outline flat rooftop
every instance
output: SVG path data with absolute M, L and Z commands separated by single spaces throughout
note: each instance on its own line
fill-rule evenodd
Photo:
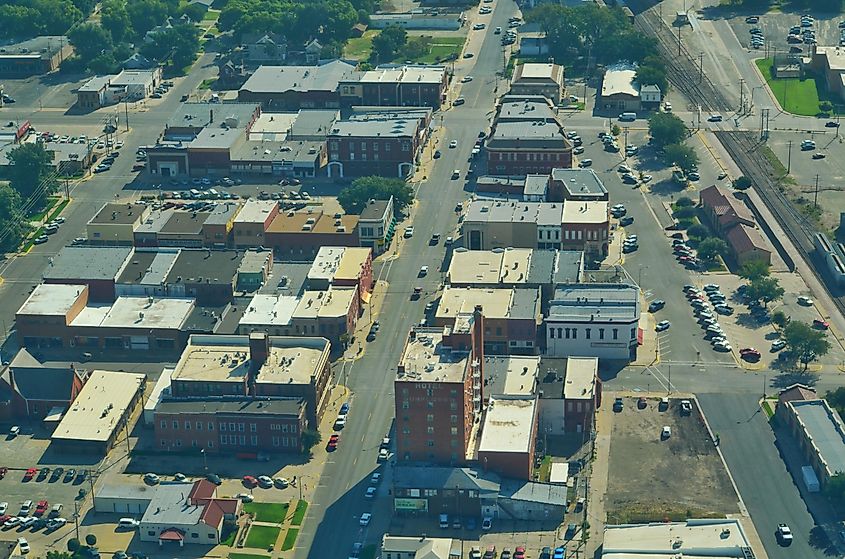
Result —
M 705 556 L 709 558 L 722 559 L 742 557 L 740 549 L 750 546 L 740 523 L 735 519 L 690 519 L 684 522 L 618 525 L 609 525 L 605 527 L 601 559 L 673 559 L 679 557 Z
M 347 79 L 355 74 L 355 66 L 340 60 L 336 60 L 319 66 L 260 66 L 244 84 L 240 90 L 255 93 L 283 93 L 289 91 L 298 91 L 302 92 L 315 91 L 322 91 L 335 92 L 340 81 Z
M 485 388 L 485 392 L 493 396 L 503 395 L 512 396 L 530 396 L 535 393 L 540 365 L 540 356 L 485 356 L 483 369 L 488 388 Z
M 562 67 L 553 63 L 524 63 L 517 66 L 515 80 L 516 82 L 519 78 L 534 79 L 545 79 L 554 80 L 558 79 L 558 75 L 562 73 Z
M 618 94 L 628 95 L 634 97 L 639 97 L 639 90 L 634 81 L 636 74 L 636 66 L 628 64 L 620 64 L 607 67 L 602 83 L 601 96 L 606 97 Z
M 245 130 L 242 128 L 226 128 L 219 126 L 212 125 L 199 131 L 196 136 L 190 143 L 191 149 L 204 149 L 227 150 L 233 148 L 240 140 L 244 139 Z
M 268 215 L 278 207 L 278 202 L 270 200 L 262 200 L 250 199 L 242 206 L 240 211 L 234 219 L 234 223 L 262 223 L 267 220 Z
M 290 324 L 294 312 L 300 301 L 299 297 L 294 296 L 271 294 L 257 294 L 252 299 L 244 311 L 239 324 L 246 326 L 286 326 Z
M 133 284 L 155 286 L 159 286 L 164 282 L 177 259 L 181 249 L 171 248 L 162 248 L 153 250 L 136 249 L 133 253 L 131 258 L 116 281 L 119 284 Z
M 295 232 L 308 233 L 351 233 L 357 227 L 359 218 L 357 215 L 343 215 L 338 219 L 318 211 L 312 211 L 310 214 L 308 210 L 302 211 L 280 212 L 273 220 L 267 228 L 267 233 L 291 233 Z M 339 220 L 340 224 L 336 225 Z
M 223 122 L 228 118 L 233 118 L 237 120 L 241 129 L 245 123 L 250 121 L 255 113 L 259 111 L 259 105 L 255 103 L 234 103 L 216 104 L 193 102 L 187 102 L 180 105 L 173 116 L 167 122 L 167 128 L 203 128 L 211 124 Z
M 568 224 L 582 223 L 595 224 L 601 224 L 609 221 L 609 202 L 600 200 L 596 201 L 575 201 L 569 200 L 564 203 L 563 218 L 561 223 Z
M 182 527 L 197 525 L 205 509 L 205 505 L 190 505 L 188 499 L 195 482 L 168 482 L 155 486 L 155 490 L 143 516 L 141 522 L 145 524 L 151 524 Z
M 636 287 L 626 284 L 604 284 L 593 283 L 589 284 L 573 284 L 558 288 L 550 305 L 549 318 L 559 321 L 572 321 L 581 322 L 592 318 L 598 322 L 606 323 L 611 322 L 629 323 L 639 319 L 639 293 Z
M 331 282 L 334 278 L 345 252 L 345 247 L 338 247 L 324 246 L 319 249 L 307 276 L 307 280 L 317 280 Z
M 305 404 L 304 400 L 295 398 L 213 398 L 205 399 L 199 398 L 187 400 L 183 399 L 163 399 L 156 408 L 157 412 L 172 414 L 205 412 L 219 414 L 254 415 L 273 414 L 298 416 Z
M 111 438 L 115 430 L 122 426 L 122 420 L 130 405 L 145 382 L 147 376 L 143 374 L 95 370 L 90 375 L 87 381 L 51 436 L 51 440 L 84 441 L 106 442 Z
M 172 266 L 166 279 L 166 283 L 189 282 L 212 284 L 232 284 L 244 253 L 233 250 L 183 249 L 179 254 Z
M 83 291 L 87 289 L 87 285 L 57 284 L 38 284 L 17 312 L 17 315 L 65 316 L 79 299 Z
M 502 452 L 529 453 L 536 413 L 536 399 L 532 397 L 524 398 L 501 398 L 491 397 L 488 404 L 488 408 L 483 422 L 480 442 L 478 452 Z
M 532 122 L 545 121 L 553 122 L 556 118 L 556 114 L 546 98 L 541 97 L 524 100 L 507 100 L 503 101 L 497 116 L 498 123 L 502 123 L 510 121 L 528 121 L 530 125 Z
M 511 223 L 533 223 L 544 226 L 560 226 L 563 221 L 564 204 L 559 202 L 527 202 L 505 201 L 474 200 L 467 206 L 464 222 Z
M 326 290 L 304 291 L 293 314 L 293 318 L 301 319 L 316 318 L 337 318 L 347 316 L 358 291 L 353 287 L 339 287 L 333 286 Z
M 89 225 L 111 224 L 116 225 L 130 225 L 141 220 L 143 215 L 149 211 L 148 206 L 142 204 L 122 203 L 106 203 L 99 211 L 89 222 Z
M 397 373 L 397 379 L 406 382 L 463 382 L 464 376 L 468 366 L 469 351 L 455 351 L 443 344 L 444 328 L 416 328 L 409 337 L 399 362 L 400 368 L 404 368 L 404 372 Z
M 492 288 L 458 287 L 445 286 L 435 315 L 438 320 L 452 319 L 461 314 L 471 314 L 477 305 L 481 305 L 484 317 L 490 319 L 535 319 L 539 313 L 540 297 L 539 288 Z
M 454 249 L 447 276 L 449 281 L 454 284 L 461 285 L 482 284 L 487 285 L 524 283 L 528 281 L 528 270 L 533 253 L 533 249 L 523 248 L 513 248 L 471 251 L 463 248 Z
M 441 83 L 444 79 L 446 68 L 442 66 L 428 66 L 405 65 L 396 67 L 377 67 L 376 69 L 364 72 L 358 81 L 361 83 L 400 83 L 404 84 L 411 83 Z
M 592 169 L 582 169 L 554 168 L 551 172 L 551 179 L 559 182 L 563 184 L 565 189 L 572 195 L 580 195 L 603 196 L 608 194 L 607 189 L 598 176 Z
M 61 48 L 70 46 L 70 42 L 66 36 L 39 36 L 24 41 L 3 46 L 4 51 L 0 53 L 0 58 L 16 58 L 20 57 L 33 58 L 39 58 L 48 56 L 59 52 Z
M 113 280 L 118 276 L 124 265 L 129 258 L 132 251 L 132 247 L 96 247 L 71 246 L 62 248 L 56 256 L 52 257 L 43 275 L 44 279 L 48 279 Z
M 504 141 L 516 146 L 518 140 L 547 140 L 546 146 L 562 148 L 569 147 L 561 132 L 560 125 L 555 122 L 539 120 L 524 120 L 512 121 L 508 120 L 497 122 L 490 142 L 500 142 Z
M 845 472 L 845 426 L 838 415 L 825 400 L 808 400 L 806 401 L 792 401 L 791 404 L 817 451 L 822 462 L 832 475 L 837 472 Z
M 252 366 L 250 357 L 248 336 L 230 336 L 192 335 L 176 366 L 172 377 L 174 381 L 185 381 L 242 382 Z M 328 357 L 329 343 L 327 339 L 316 337 L 270 337 L 270 354 L 264 364 L 259 367 L 257 382 L 262 383 L 289 384 L 309 384 L 312 376 L 316 376 Z
M 113 304 L 95 305 L 87 305 L 69 324 L 74 327 L 87 327 L 120 328 L 139 330 L 161 329 L 168 330 L 180 330 L 195 308 L 195 298 L 154 298 L 150 301 L 147 297 L 118 297 Z
M 566 372 L 564 387 L 564 399 L 582 399 L 591 400 L 594 395 L 595 381 L 598 374 L 598 358 L 594 357 L 569 357 L 567 361 Z

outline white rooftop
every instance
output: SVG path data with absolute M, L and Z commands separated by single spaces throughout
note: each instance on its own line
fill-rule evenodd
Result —
M 181 329 L 187 319 L 195 307 L 195 298 L 158 298 L 136 297 L 118 297 L 114 303 L 101 305 L 88 305 L 71 321 L 70 325 L 76 327 L 97 327 L 143 329 Z
M 617 94 L 624 94 L 639 98 L 639 90 L 634 81 L 636 73 L 636 66 L 629 64 L 618 64 L 607 68 L 603 79 L 601 95 L 605 97 Z
M 272 211 L 279 205 L 276 201 L 268 200 L 249 199 L 242 207 L 238 214 L 234 219 L 234 223 L 251 223 L 264 222 Z
M 357 294 L 355 287 L 331 287 L 325 291 L 304 291 L 293 314 L 293 318 L 336 318 L 348 315 L 351 306 Z
M 556 65 L 552 63 L 524 63 L 522 65 L 521 78 L 539 79 L 543 78 L 550 79 L 556 78 Z
M 39 284 L 33 291 L 17 312 L 17 314 L 24 315 L 65 316 L 78 300 L 82 292 L 87 289 L 87 285 L 59 284 Z
M 345 247 L 340 247 L 322 246 L 318 251 L 313 263 L 307 274 L 307 278 L 313 280 L 323 280 L 331 282 L 335 275 L 339 267 L 345 251 Z
M 454 250 L 447 275 L 449 282 L 460 285 L 471 284 L 483 284 L 487 285 L 503 283 L 523 283 L 527 282 L 529 266 L 533 252 L 530 248 L 509 248 L 504 249 L 482 250 L 466 250 L 461 248 Z
M 299 302 L 299 298 L 295 296 L 264 294 L 256 294 L 248 305 L 238 324 L 254 326 L 285 326 L 290 324 L 291 318 Z
M 701 556 L 711 559 L 743 558 L 741 548 L 750 547 L 739 520 L 733 519 L 690 519 L 685 522 L 657 523 L 634 525 L 609 525 L 605 529 L 601 559 L 672 559 Z
M 491 397 L 483 424 L 481 437 L 478 452 L 509 452 L 524 453 L 529 451 L 536 414 L 536 399 L 532 397 L 528 398 L 495 398 Z
M 594 357 L 571 357 L 567 359 L 564 393 L 564 399 L 585 399 L 589 400 L 593 398 L 595 382 L 598 372 L 598 358 Z
M 563 224 L 586 223 L 596 223 L 600 224 L 609 221 L 608 212 L 609 202 L 605 201 L 569 201 L 565 202 L 563 212 Z
M 146 378 L 144 374 L 94 370 L 52 435 L 51 440 L 80 440 L 105 442 L 110 438 L 115 430 L 121 427 L 124 414 Z
M 467 361 L 469 356 L 468 351 L 454 351 L 443 344 L 443 336 L 445 328 L 415 328 L 413 336 L 409 338 L 399 362 L 404 371 L 397 374 L 397 378 L 404 381 L 431 382 L 462 382 L 468 365 Z

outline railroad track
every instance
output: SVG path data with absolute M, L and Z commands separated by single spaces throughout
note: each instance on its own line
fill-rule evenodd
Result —
M 716 131 L 715 135 L 745 176 L 752 179 L 755 190 L 773 215 L 781 228 L 814 274 L 825 287 L 840 313 L 845 317 L 845 297 L 838 296 L 830 287 L 823 271 L 815 265 L 813 255 L 815 250 L 813 239 L 817 232 L 814 226 L 781 192 L 775 179 L 776 174 L 766 158 L 758 151 L 762 144 L 755 133 L 731 131 Z M 715 112 L 732 110 L 726 98 L 704 74 L 698 82 L 699 68 L 682 44 L 679 55 L 677 38 L 663 20 L 652 10 L 647 10 L 636 17 L 635 24 L 642 32 L 657 38 L 657 46 L 665 61 L 669 80 L 691 103 L 700 106 L 702 110 Z

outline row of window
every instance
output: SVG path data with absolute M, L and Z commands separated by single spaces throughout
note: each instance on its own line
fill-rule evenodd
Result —
M 578 333 L 579 329 L 574 327 L 549 327 L 549 339 L 578 339 Z M 584 328 L 585 338 L 586 340 L 592 339 L 592 332 L 593 328 Z M 605 328 L 597 328 L 599 340 L 605 340 Z M 619 328 L 612 328 L 612 339 L 617 340 L 618 338 Z M 630 338 L 633 339 L 636 335 L 636 328 L 631 328 Z
M 543 152 L 537 153 L 533 152 L 523 153 L 506 152 L 502 153 L 496 152 L 490 153 L 490 159 L 494 161 L 535 161 L 539 162 L 554 161 L 558 161 L 562 160 L 562 154 L 557 152 Z
M 220 422 L 218 427 L 221 432 L 229 431 L 234 432 L 245 432 L 245 424 L 232 422 Z M 290 429 L 291 433 L 297 433 L 297 426 L 294 424 L 269 424 L 269 430 L 279 430 L 286 433 Z M 193 425 L 195 430 L 200 431 L 204 429 L 204 422 L 198 421 L 194 422 L 186 420 L 184 422 L 184 430 L 191 430 Z M 172 430 L 180 430 L 180 425 L 179 420 L 172 420 Z M 249 432 L 257 432 L 257 423 L 249 423 Z M 214 422 L 207 422 L 207 431 L 212 431 L 216 428 Z M 160 427 L 163 431 L 167 429 L 167 420 L 160 420 Z
M 450 427 L 450 433 L 453 437 L 458 435 L 458 427 Z M 434 426 L 428 425 L 426 429 L 427 434 L 434 434 L 435 430 Z M 402 431 L 404 435 L 410 435 L 412 430 L 408 427 L 404 427 Z
M 219 442 L 221 446 L 238 446 L 242 447 L 247 446 L 247 439 L 245 435 L 237 435 L 221 434 L 219 437 Z M 297 437 L 285 437 L 273 436 L 271 440 L 274 447 L 295 447 L 297 444 Z M 171 446 L 180 448 L 184 445 L 181 439 L 176 439 L 171 442 L 167 439 L 160 439 L 160 445 L 163 447 Z M 257 435 L 252 435 L 249 439 L 249 446 L 256 447 L 259 445 L 259 440 Z M 197 448 L 202 446 L 198 441 L 192 440 L 190 444 L 191 448 Z M 209 449 L 214 448 L 214 441 L 210 440 L 206 442 Z
M 156 537 L 157 533 L 156 532 L 152 530 L 148 530 L 148 536 L 152 537 Z M 194 533 L 192 532 L 190 537 L 195 539 L 199 538 L 199 534 L 198 533 Z M 216 539 L 216 534 L 212 533 L 209 533 L 208 536 L 209 539 Z
M 457 403 L 455 399 L 450 399 L 450 410 L 457 410 Z M 409 400 L 403 400 L 402 409 L 410 409 L 410 404 Z M 435 402 L 428 400 L 430 401 L 426 401 L 426 405 L 429 409 L 433 409 L 435 406 Z
M 455 426 L 458 422 L 458 415 L 454 414 L 450 414 L 450 423 Z M 435 414 L 427 414 L 426 419 L 428 423 L 433 422 L 435 418 Z M 407 415 L 403 417 L 403 421 L 408 423 L 410 419 Z M 407 410 L 409 406 L 406 407 L 403 402 L 403 408 Z
M 338 152 L 340 149 L 340 141 L 329 141 L 329 150 L 333 152 Z M 410 151 L 411 145 L 408 141 L 401 142 L 401 151 Z M 368 142 L 364 141 L 361 141 L 359 146 L 361 152 L 366 152 L 368 148 Z M 350 158 L 353 159 L 352 154 L 355 150 L 355 142 L 349 141 L 348 146 L 350 153 Z M 372 142 L 371 151 L 375 152 L 379 151 L 380 142 Z M 388 142 L 384 142 L 384 152 L 390 152 L 392 143 Z M 364 157 L 367 154 L 361 153 Z

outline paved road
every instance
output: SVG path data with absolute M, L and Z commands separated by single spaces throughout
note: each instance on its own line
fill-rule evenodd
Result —
M 105 201 L 114 201 L 115 197 L 131 193 L 133 181 L 136 175 L 131 173 L 136 147 L 155 142 L 167 122 L 180 104 L 181 95 L 194 91 L 202 81 L 215 73 L 216 69 L 212 64 L 214 54 L 205 54 L 198 61 L 194 69 L 186 78 L 179 80 L 162 101 L 149 105 L 149 109 L 142 112 L 129 112 L 130 132 L 126 133 L 121 112 L 119 139 L 125 142 L 122 156 L 118 158 L 110 171 L 96 175 L 74 186 L 71 195 L 74 200 L 63 213 L 67 221 L 47 243 L 35 246 L 31 252 L 24 256 L 12 256 L 0 265 L 0 276 L 5 281 L 0 288 L 0 325 L 4 339 L 13 325 L 14 314 L 40 279 L 52 256 L 75 237 L 84 236 L 85 225 Z M 57 127 L 84 126 L 100 125 L 104 115 L 100 112 L 88 115 L 70 116 L 52 111 L 42 111 L 34 107 L 17 107 L 4 110 L 4 118 L 25 120 L 29 119 L 37 129 L 46 130 Z M 3 356 L 6 360 L 14 348 L 4 343 Z
M 400 239 L 400 254 L 394 261 L 386 263 L 379 273 L 390 284 L 382 309 L 379 338 L 368 346 L 365 355 L 351 366 L 348 383 L 354 394 L 349 422 L 343 433 L 341 446 L 326 466 L 306 522 L 297 542 L 296 557 L 334 557 L 350 549 L 355 542 L 376 543 L 390 523 L 391 499 L 385 497 L 390 481 L 389 465 L 382 485 L 380 497 L 373 502 L 364 498 L 369 476 L 377 467 L 378 444 L 393 422 L 393 381 L 399 356 L 410 327 L 422 318 L 424 306 L 441 281 L 445 251 L 443 245 L 429 246 L 431 234 L 452 235 L 457 225 L 454 204 L 467 198 L 464 181 L 449 178 L 453 169 L 466 170 L 468 158 L 479 131 L 487 128 L 495 98 L 496 72 L 502 65 L 502 51 L 497 37 L 491 30 L 497 26 L 506 26 L 507 18 L 517 12 L 513 0 L 498 0 L 485 32 L 472 32 L 466 51 L 476 55 L 471 59 L 458 61 L 455 66 L 455 81 L 468 74 L 475 76 L 474 81 L 458 86 L 467 104 L 443 113 L 440 149 L 443 157 L 436 160 L 430 175 L 418 185 L 418 201 L 413 222 L 416 234 L 409 240 Z M 359 526 L 358 519 L 364 511 L 374 512 L 373 522 L 365 529 Z M 415 285 L 423 286 L 426 295 L 419 301 L 410 302 L 410 295 Z M 418 278 L 419 266 L 429 265 L 429 275 L 423 279 Z M 451 140 L 458 140 L 458 147 L 452 150 L 446 147 Z M 423 155 L 424 160 L 431 158 L 432 146 Z
M 808 543 L 808 539 L 815 522 L 803 502 L 797 487 L 781 458 L 779 448 L 780 444 L 757 403 L 758 396 L 754 394 L 723 394 L 699 394 L 699 400 L 714 432 L 719 434 L 723 453 L 770 559 L 819 558 L 825 557 L 824 551 L 812 548 Z M 791 528 L 795 537 L 793 544 L 787 549 L 778 545 L 775 538 L 777 523 L 786 522 Z

